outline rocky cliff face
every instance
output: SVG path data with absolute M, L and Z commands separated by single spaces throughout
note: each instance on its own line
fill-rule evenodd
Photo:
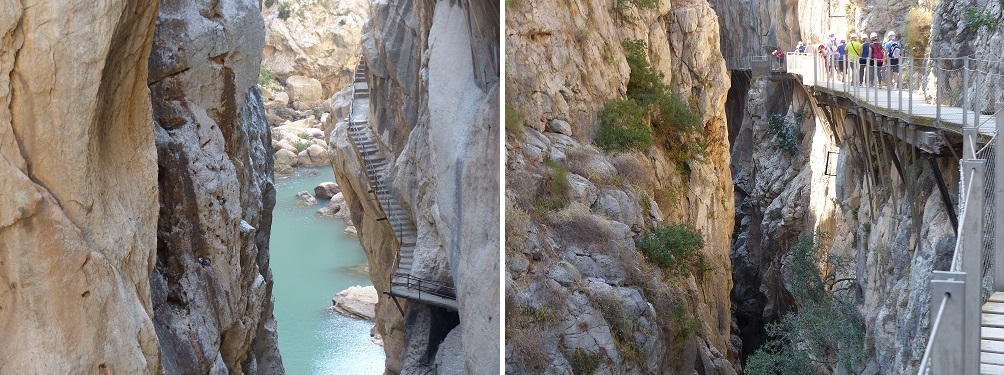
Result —
M 391 162 L 392 189 L 415 224 L 418 234 L 413 272 L 423 278 L 451 283 L 456 287 L 459 311 L 454 312 L 402 299 L 403 315 L 386 295 L 381 294 L 377 309 L 377 329 L 384 338 L 388 373 L 419 371 L 435 365 L 440 372 L 494 373 L 498 371 L 499 292 L 497 283 L 485 276 L 499 274 L 498 193 L 497 164 L 499 52 L 497 2 L 437 2 L 383 1 L 371 3 L 371 19 L 363 37 L 363 52 L 370 70 L 370 125 L 379 147 Z M 329 141 L 337 182 L 342 188 L 369 263 L 374 285 L 381 291 L 389 290 L 389 278 L 397 250 L 394 235 L 375 202 L 370 198 L 360 162 L 346 139 L 346 123 L 333 126 Z
M 325 99 L 340 90 L 352 80 L 351 73 L 358 59 L 362 28 L 369 15 L 369 0 L 332 1 L 328 0 L 293 0 L 289 1 L 274 1 L 271 6 L 264 7 L 262 14 L 266 21 L 267 36 L 262 61 L 262 68 L 271 71 L 282 82 L 295 75 L 317 79 L 322 85 Z M 280 19 L 280 13 L 286 16 Z M 281 11 L 288 6 L 287 11 Z
M 729 86 L 725 64 L 719 49 L 719 29 L 714 11 L 706 1 L 662 2 L 653 9 L 637 8 L 629 2 L 515 2 L 507 6 L 507 114 L 506 165 L 507 197 L 506 308 L 507 318 L 506 373 L 568 373 L 594 370 L 603 373 L 731 373 L 738 351 L 731 340 L 729 237 L 733 225 L 724 104 Z M 703 123 L 702 135 L 711 142 L 707 157 L 678 168 L 661 149 L 606 155 L 590 144 L 598 129 L 597 111 L 609 100 L 623 97 L 630 72 L 621 43 L 628 38 L 646 41 L 647 57 L 677 94 L 689 99 Z M 634 239 L 642 231 L 662 221 L 691 223 L 706 240 L 700 255 L 708 262 L 700 271 L 671 272 L 652 268 L 636 250 Z M 542 185 L 566 177 L 568 201 L 554 208 L 540 202 Z
M 830 253 L 854 260 L 853 276 L 858 284 L 858 308 L 865 320 L 866 332 L 864 373 L 915 373 L 928 333 L 929 297 L 926 293 L 932 269 L 945 269 L 953 251 L 955 236 L 934 178 L 936 172 L 931 163 L 919 157 L 920 152 L 893 140 L 888 144 L 865 123 L 858 124 L 839 110 L 829 119 L 799 83 L 753 78 L 745 95 L 730 97 L 729 108 L 740 108 L 746 112 L 732 131 L 732 167 L 736 190 L 737 231 L 733 243 L 733 301 L 745 355 L 751 354 L 764 340 L 762 325 L 795 308 L 783 275 L 787 251 L 798 238 L 819 230 L 829 235 L 825 247 Z M 870 2 L 856 12 L 860 28 L 877 31 L 896 29 L 902 35 L 902 22 L 889 20 L 886 14 L 892 9 L 907 9 L 916 2 Z M 785 153 L 775 146 L 776 137 L 766 130 L 770 115 L 781 115 L 799 126 L 801 137 L 797 153 Z M 936 162 L 953 198 L 956 193 L 958 167 L 956 159 L 942 158 Z M 799 16 L 803 31 L 819 24 L 817 18 Z M 902 164 L 901 173 L 891 159 L 894 151 Z M 829 165 L 834 177 L 822 173 Z M 961 48 L 944 45 L 946 51 Z
M 134 1 L 91 2 L 87 1 L 4 2 L 0 7 L 0 161 L 0 298 L 0 322 L 5 340 L 0 340 L 0 373 L 157 373 L 160 368 L 160 350 L 154 329 L 149 277 L 155 260 L 157 211 L 157 156 L 153 141 L 150 101 L 146 85 L 148 57 L 152 43 L 156 4 Z
M 162 366 L 167 373 L 259 373 L 268 374 L 283 373 L 277 349 L 268 250 L 272 208 L 274 204 L 270 134 L 256 83 L 265 33 L 257 1 L 214 3 L 183 1 L 167 3 L 161 7 L 150 62 L 149 85 L 153 102 L 160 196 L 156 266 L 151 278 L 155 323 L 162 346 Z
M 0 205 L 0 313 L 5 338 L 0 345 L 0 373 L 282 373 L 274 340 L 267 248 L 272 200 L 268 134 L 255 84 L 264 35 L 257 3 L 198 4 L 190 2 L 164 4 L 158 16 L 157 4 L 124 1 L 100 2 L 38 2 L 0 4 L 0 68 L 0 154 L 3 160 Z

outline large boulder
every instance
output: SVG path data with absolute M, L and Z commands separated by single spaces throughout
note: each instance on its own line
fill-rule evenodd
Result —
M 306 206 L 310 206 L 316 204 L 317 202 L 314 196 L 312 196 L 308 191 L 302 191 L 296 194 L 297 199 L 297 203 Z
M 314 192 L 317 197 L 321 199 L 330 199 L 341 191 L 337 184 L 334 182 L 323 182 L 314 188 Z
M 337 312 L 347 316 L 368 320 L 375 320 L 375 308 L 378 298 L 378 294 L 374 286 L 368 286 L 364 287 L 356 285 L 338 293 L 332 298 L 333 305 L 328 310 Z
M 321 166 L 329 164 L 329 158 L 327 148 L 311 143 L 312 144 L 297 155 L 297 164 L 308 167 L 315 166 Z
M 312 78 L 301 76 L 291 76 L 286 81 L 286 89 L 295 107 L 299 110 L 303 110 L 307 109 L 323 100 L 323 92 L 321 84 L 318 80 Z

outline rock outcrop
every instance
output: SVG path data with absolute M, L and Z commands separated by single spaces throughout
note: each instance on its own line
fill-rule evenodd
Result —
M 333 306 L 328 309 L 330 310 L 348 316 L 366 320 L 375 320 L 375 309 L 379 294 L 373 286 L 362 287 L 357 285 L 337 293 L 332 299 Z
M 157 156 L 147 83 L 147 61 L 154 36 L 157 3 L 134 1 L 10 1 L 0 3 L 0 325 L 4 334 L 0 344 L 0 372 L 18 374 L 61 373 L 159 373 L 162 352 L 154 328 L 150 281 L 157 245 Z
M 158 153 L 160 204 L 156 265 L 151 277 L 155 325 L 163 348 L 162 365 L 166 373 L 258 373 L 279 374 L 283 371 L 276 343 L 276 323 L 273 316 L 272 278 L 268 255 L 272 207 L 275 202 L 269 128 L 265 120 L 261 96 L 256 84 L 264 38 L 264 26 L 257 1 L 214 3 L 183 1 L 162 4 L 150 61 L 149 85 L 154 107 L 155 139 Z
M 372 3 L 372 15 L 363 37 L 363 51 L 369 67 L 370 109 L 369 124 L 379 149 L 390 162 L 389 177 L 392 194 L 404 208 L 407 220 L 413 220 L 418 233 L 412 274 L 430 280 L 455 285 L 459 312 L 401 299 L 405 318 L 386 295 L 379 296 L 376 327 L 385 342 L 388 373 L 425 371 L 430 359 L 442 368 L 459 363 L 466 373 L 497 373 L 500 323 L 498 282 L 485 282 L 485 276 L 499 273 L 498 192 L 498 166 L 499 92 L 499 3 L 466 1 L 427 3 L 394 0 Z M 347 123 L 332 121 L 329 142 L 336 179 L 347 202 L 353 222 L 367 256 L 374 286 L 381 291 L 387 291 L 398 244 L 381 211 L 370 193 L 359 159 L 346 139 Z
M 519 3 L 507 7 L 507 123 L 506 147 L 507 245 L 506 260 L 507 372 L 556 374 L 594 370 L 598 373 L 734 373 L 738 352 L 731 339 L 729 235 L 733 225 L 724 104 L 729 86 L 726 65 L 719 48 L 719 23 L 707 1 L 658 2 L 654 9 L 639 8 L 627 1 L 613 8 L 605 1 Z M 701 135 L 709 141 L 706 157 L 677 165 L 658 146 L 644 151 L 605 154 L 591 144 L 599 126 L 597 112 L 610 100 L 623 98 L 631 72 L 621 42 L 628 39 L 646 42 L 646 57 L 676 94 L 688 100 L 701 122 Z M 700 256 L 707 261 L 707 269 L 677 272 L 650 267 L 634 246 L 637 235 L 663 221 L 692 224 L 705 240 Z M 542 186 L 562 179 L 567 179 L 568 202 L 553 208 L 540 194 Z M 563 122 L 568 123 L 571 137 L 565 134 Z

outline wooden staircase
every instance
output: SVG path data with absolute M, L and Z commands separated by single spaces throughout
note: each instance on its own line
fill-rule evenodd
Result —
M 368 70 L 365 61 L 361 59 L 354 72 L 353 93 L 349 113 L 348 140 L 364 165 L 364 173 L 370 186 L 370 190 L 384 214 L 382 219 L 389 222 L 399 246 L 394 270 L 390 277 L 390 290 L 385 292 L 393 297 L 407 298 L 451 309 L 457 311 L 457 302 L 453 285 L 412 276 L 412 268 L 417 238 L 417 229 L 397 199 L 391 194 L 388 175 L 389 162 L 373 140 L 368 122 L 369 92 L 367 81 Z

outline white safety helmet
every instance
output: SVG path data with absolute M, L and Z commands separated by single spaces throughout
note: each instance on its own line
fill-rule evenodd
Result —
M 867 34 L 863 32 L 863 33 L 859 34 L 861 35 L 861 39 L 863 40 L 867 40 L 868 39 L 868 35 Z
M 870 38 L 874 39 L 878 37 L 877 33 L 873 32 L 870 34 Z

